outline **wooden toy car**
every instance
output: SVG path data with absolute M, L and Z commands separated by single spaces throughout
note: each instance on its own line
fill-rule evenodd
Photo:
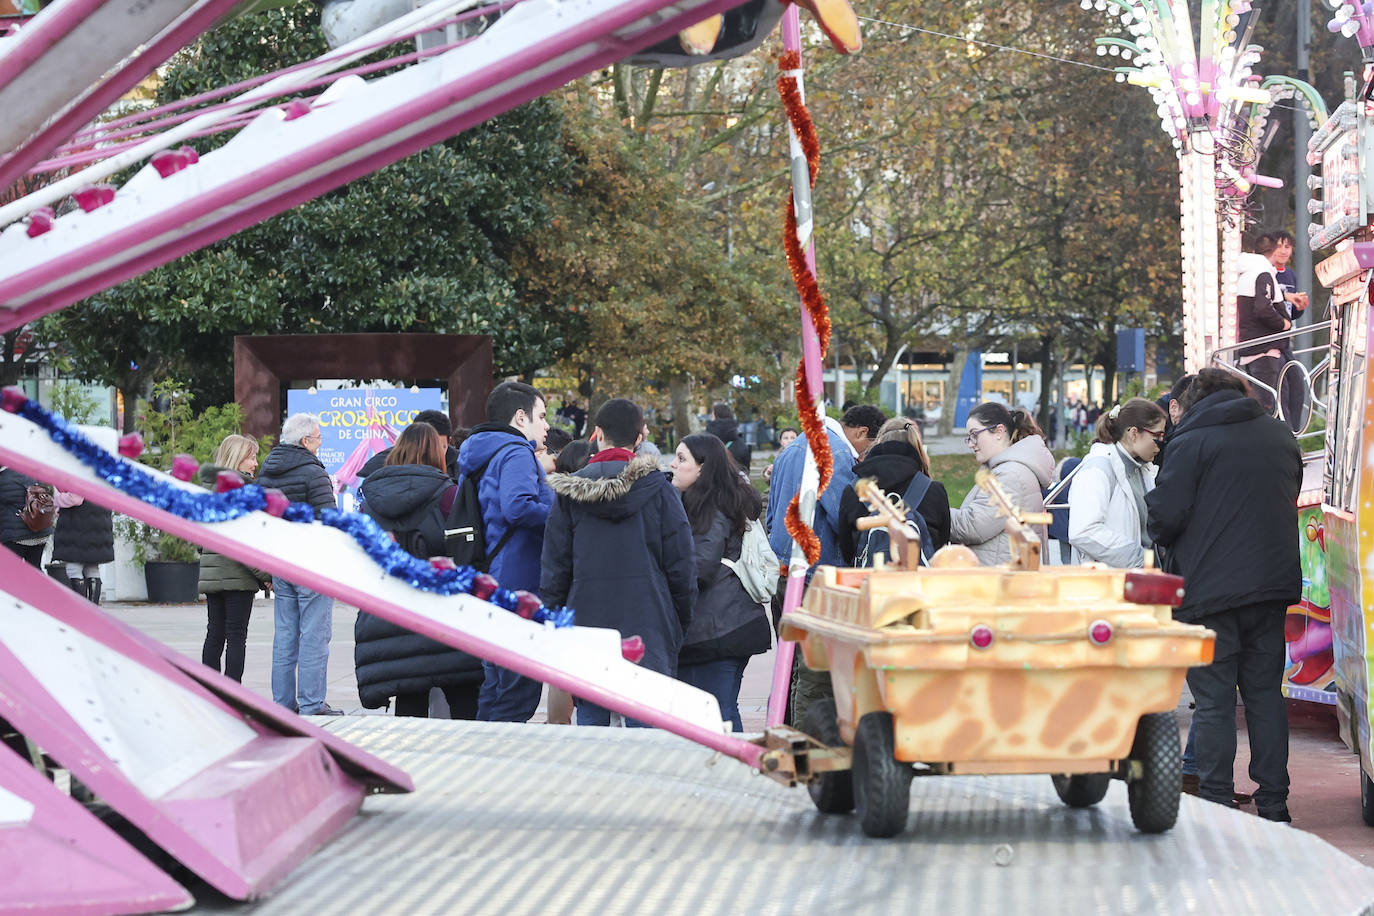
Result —
M 798 728 L 828 750 L 813 746 L 809 772 L 805 762 L 796 768 L 820 811 L 833 814 L 857 809 L 865 834 L 890 837 L 904 830 L 913 775 L 1049 773 L 1063 802 L 1082 808 L 1102 800 L 1113 777 L 1126 780 L 1131 818 L 1142 832 L 1165 832 L 1176 821 L 1181 787 L 1179 736 L 1175 713 L 1187 667 L 1211 662 L 1215 634 L 1203 627 L 1173 622 L 1171 610 L 1182 598 L 1182 579 L 1149 569 L 1132 571 L 1095 567 L 1039 567 L 1039 541 L 1024 517 L 997 491 L 1013 542 L 1012 564 L 984 569 L 964 546 L 948 546 L 919 568 L 919 534 L 870 481 L 862 481 L 859 491 L 887 528 L 897 564 L 866 569 L 818 568 L 800 610 L 783 618 L 781 638 L 798 641 L 808 668 L 829 671 L 835 699 L 815 702 Z M 843 746 L 853 748 L 846 770 Z M 979 484 L 995 489 L 990 477 Z

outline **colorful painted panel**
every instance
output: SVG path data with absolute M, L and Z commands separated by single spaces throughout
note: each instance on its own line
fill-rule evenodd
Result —
M 1283 688 L 1289 698 L 1331 704 L 1336 704 L 1335 666 L 1327 565 L 1325 521 L 1320 506 L 1299 508 L 1298 523 L 1303 575 L 1302 598 L 1288 609 L 1285 625 L 1286 660 Z

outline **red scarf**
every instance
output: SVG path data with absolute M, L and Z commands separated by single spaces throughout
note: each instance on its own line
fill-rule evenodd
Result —
M 634 458 L 634 454 L 630 449 L 615 447 L 601 450 L 591 457 L 588 463 L 593 463 L 615 461 L 623 461 L 628 462 Z

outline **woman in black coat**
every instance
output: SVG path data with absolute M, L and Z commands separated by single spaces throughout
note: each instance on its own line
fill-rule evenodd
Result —
M 762 512 L 762 500 L 718 437 L 706 433 L 686 436 L 679 444 L 672 463 L 674 487 L 679 490 L 692 530 L 696 556 L 698 595 L 678 658 L 677 678 L 711 693 L 719 702 L 723 719 L 730 721 L 735 731 L 743 731 L 737 702 L 743 674 L 750 656 L 767 652 L 771 645 L 771 633 L 765 606 L 753 600 L 740 579 L 723 561 L 740 559 L 745 528 Z
M 881 489 L 888 494 L 904 495 L 918 474 L 930 478 L 930 465 L 917 426 L 913 421 L 897 418 L 884 424 L 873 446 L 861 461 L 854 465 L 855 479 L 874 478 Z M 838 542 L 841 553 L 846 563 L 853 565 L 862 553 L 863 539 L 856 522 L 872 512 L 857 495 L 854 485 L 845 488 L 841 498 Z M 947 491 L 941 483 L 932 480 L 924 496 L 914 508 L 925 522 L 930 535 L 932 549 L 937 550 L 950 542 L 951 513 Z
M 30 485 L 36 485 L 38 481 L 11 468 L 0 467 L 0 545 L 18 555 L 33 567 L 40 567 L 46 545 L 54 530 L 52 526 L 39 531 L 32 531 L 19 516 L 27 504 L 27 490 Z
M 431 687 L 443 689 L 453 719 L 475 719 L 483 671 L 480 659 L 367 613 L 360 611 L 355 623 L 355 668 L 361 704 L 368 708 L 385 707 L 392 696 L 396 697 L 396 716 L 427 717 Z M 415 422 L 405 429 L 388 456 L 386 465 L 368 476 L 362 485 L 363 509 L 406 550 L 421 559 L 445 554 L 444 522 L 458 489 L 445 470 L 445 440 L 432 426 Z
M 74 495 L 68 495 L 69 502 L 60 509 L 54 534 L 52 560 L 66 564 L 66 572 L 72 589 L 93 603 L 99 604 L 102 587 L 99 564 L 110 563 L 115 560 L 113 525 L 113 512 Z

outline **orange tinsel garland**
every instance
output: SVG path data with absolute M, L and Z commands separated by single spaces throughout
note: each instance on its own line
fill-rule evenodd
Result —
M 789 194 L 784 217 L 784 246 L 789 268 L 804 307 L 817 333 L 822 358 L 827 351 L 831 333 L 831 324 L 826 305 L 813 272 L 807 266 L 796 223 L 794 194 Z M 825 491 L 833 475 L 833 458 L 824 426 L 811 393 L 803 361 L 798 365 L 794 385 L 802 427 L 816 464 L 819 477 L 817 495 Z M 812 120 L 802 100 L 797 78 L 783 74 L 776 83 L 789 121 L 807 159 L 810 185 L 814 186 L 819 162 L 819 144 Z M 785 526 L 806 557 L 809 564 L 815 565 L 820 559 L 820 540 L 808 522 L 801 518 L 798 493 L 791 501 L 785 514 Z M 789 51 L 780 55 L 779 66 L 782 71 L 799 70 L 801 65 L 799 52 Z

